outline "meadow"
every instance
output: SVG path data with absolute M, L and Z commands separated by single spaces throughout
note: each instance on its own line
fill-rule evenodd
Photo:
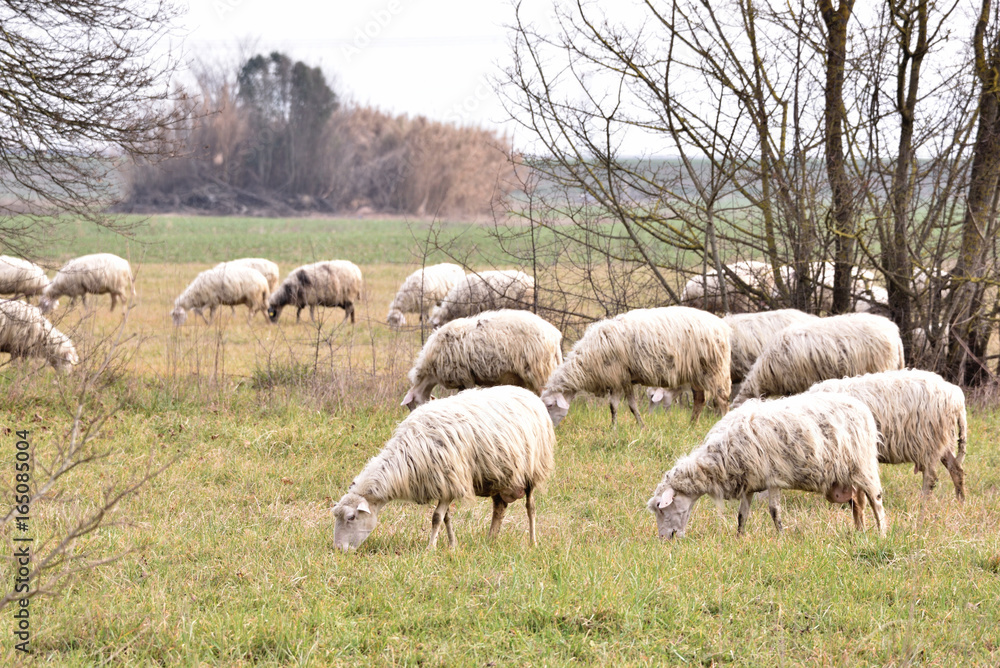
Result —
M 73 335 L 85 360 L 68 378 L 36 363 L 11 365 L 0 355 L 0 451 L 8 471 L 13 471 L 14 430 L 30 429 L 40 464 L 49 459 L 71 423 L 86 369 L 95 369 L 115 343 L 112 363 L 84 402 L 85 415 L 111 414 L 93 447 L 107 456 L 72 470 L 32 511 L 32 527 L 39 544 L 98 502 L 103 488 L 139 475 L 150 465 L 171 464 L 107 517 L 105 525 L 76 544 L 75 555 L 114 560 L 75 578 L 58 596 L 32 600 L 32 656 L 13 650 L 11 609 L 0 615 L 0 662 L 4 665 L 531 665 L 999 665 L 1000 645 L 1000 409 L 970 404 L 966 503 L 959 506 L 946 474 L 929 500 L 919 497 L 920 479 L 908 466 L 881 467 L 889 534 L 854 532 L 849 509 L 797 491 L 784 494 L 785 532 L 777 536 L 763 502 L 756 503 L 745 537 L 736 538 L 736 502 L 698 501 L 685 539 L 661 542 L 645 504 L 667 467 L 698 444 L 717 416 L 709 410 L 695 426 L 686 407 L 647 414 L 641 429 L 624 410 L 614 429 L 604 400 L 577 400 L 557 431 L 556 469 L 537 499 L 539 546 L 529 548 L 523 502 L 512 504 L 498 540 L 486 536 L 492 504 L 486 499 L 464 500 L 456 515 L 457 549 L 426 550 L 432 507 L 388 504 L 373 535 L 353 554 L 333 550 L 331 507 L 409 411 L 398 405 L 408 386 L 405 377 L 424 333 L 416 325 L 394 333 L 384 323 L 388 303 L 402 279 L 419 265 L 423 223 L 361 220 L 154 218 L 130 241 L 81 228 L 42 253 L 56 264 L 72 255 L 106 250 L 129 256 L 137 273 L 137 298 L 124 324 L 103 297 L 89 309 L 60 307 L 57 326 Z M 169 321 L 173 300 L 199 271 L 227 258 L 261 255 L 279 262 L 283 275 L 300 263 L 344 257 L 360 264 L 367 283 L 355 326 L 341 322 L 342 310 L 321 308 L 317 324 L 286 309 L 276 326 L 224 308 L 211 326 L 193 316 L 179 329 Z M 483 227 L 444 224 L 456 252 L 481 264 L 502 263 L 502 254 Z M 3 533 L 7 555 L 14 549 L 9 525 Z

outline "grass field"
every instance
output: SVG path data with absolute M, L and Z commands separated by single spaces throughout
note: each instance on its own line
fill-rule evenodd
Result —
M 392 333 L 382 322 L 397 284 L 416 267 L 413 245 L 421 230 L 394 221 L 203 219 L 161 217 L 145 228 L 155 241 L 136 264 L 138 294 L 104 390 L 87 401 L 87 413 L 114 412 L 96 445 L 108 456 L 67 474 L 58 491 L 32 507 L 32 530 L 38 542 L 57 533 L 78 512 L 93 507 L 106 485 L 141 474 L 148 460 L 173 464 L 115 510 L 105 526 L 76 545 L 77 554 L 122 558 L 79 576 L 60 596 L 32 601 L 32 657 L 14 651 L 12 610 L 0 614 L 0 663 L 70 665 L 712 665 L 999 665 L 1000 644 L 1000 410 L 971 407 L 966 504 L 958 506 L 946 474 L 928 502 L 919 498 L 920 479 L 906 466 L 882 467 L 889 535 L 853 532 L 849 510 L 814 495 L 785 493 L 785 533 L 777 537 L 763 503 L 755 508 L 745 537 L 735 538 L 735 502 L 720 511 L 706 498 L 698 502 L 685 539 L 661 543 L 645 503 L 667 467 L 698 443 L 716 418 L 710 412 L 694 427 L 685 408 L 650 414 L 643 430 L 625 413 L 617 429 L 610 429 L 606 403 L 577 401 L 557 431 L 556 470 L 538 499 L 539 547 L 528 547 L 523 503 L 513 503 L 498 541 L 487 539 L 490 505 L 486 499 L 464 501 L 456 514 L 457 549 L 425 550 L 432 509 L 394 502 L 384 509 L 376 532 L 353 554 L 333 551 L 331 506 L 408 411 L 397 404 L 407 389 L 405 375 L 421 342 L 418 328 Z M 276 327 L 225 310 L 211 327 L 194 317 L 176 329 L 168 316 L 174 298 L 197 272 L 220 260 L 243 255 L 271 256 L 285 272 L 302 262 L 342 256 L 361 264 L 367 283 L 356 326 L 340 324 L 341 310 L 327 310 L 318 328 L 287 310 Z M 0 368 L 0 445 L 7 470 L 13 472 L 14 430 L 30 429 L 42 464 L 67 428 L 82 373 L 63 378 L 37 364 L 9 365 L 3 355 Z M 121 320 L 103 298 L 93 311 L 59 309 L 59 328 L 72 333 L 89 367 L 99 360 Z M 83 230 L 75 243 L 52 248 L 52 260 L 99 250 L 121 251 L 120 242 Z M 484 260 L 500 256 L 482 229 L 472 228 L 459 242 Z M 14 550 L 10 526 L 4 530 L 7 555 Z

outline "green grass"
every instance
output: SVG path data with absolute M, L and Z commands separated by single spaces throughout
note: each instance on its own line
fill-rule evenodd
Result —
M 351 555 L 333 551 L 331 507 L 408 412 L 397 404 L 407 387 L 405 374 L 420 344 L 419 331 L 389 332 L 381 321 L 397 282 L 411 270 L 398 226 L 384 256 L 362 265 L 368 287 L 356 327 L 335 327 L 341 312 L 328 310 L 318 349 L 315 328 L 285 317 L 276 328 L 224 312 L 216 325 L 169 325 L 169 305 L 197 269 L 218 256 L 151 262 L 140 275 L 138 305 L 129 316 L 127 350 L 137 350 L 90 409 L 120 407 L 98 443 L 108 457 L 77 469 L 31 511 L 37 541 L 53 535 L 80 508 L 88 508 L 111 481 L 127 480 L 152 459 L 174 464 L 114 512 L 103 527 L 76 547 L 95 558 L 125 556 L 81 576 L 59 596 L 32 602 L 33 660 L 58 665 L 665 665 L 999 665 L 1000 655 L 1000 411 L 971 408 L 966 505 L 958 506 L 947 475 L 924 505 L 911 467 L 882 467 L 889 536 L 853 532 L 849 510 L 803 492 L 784 494 L 785 534 L 776 536 L 764 503 L 756 503 L 744 538 L 735 537 L 736 503 L 728 502 L 720 513 L 708 499 L 698 501 L 685 539 L 661 543 L 645 503 L 672 461 L 697 445 L 716 418 L 709 412 L 693 427 L 686 409 L 648 414 L 641 430 L 625 410 L 612 430 L 605 402 L 577 400 L 559 428 L 555 471 L 538 498 L 539 547 L 528 547 L 523 503 L 512 504 L 499 539 L 488 539 L 489 501 L 464 501 L 456 513 L 457 549 L 425 550 L 432 508 L 389 503 L 371 537 Z M 26 366 L 0 366 L 0 449 L 10 472 L 14 437 L 3 429 L 30 428 L 43 460 L 69 423 L 67 401 L 77 379 Z M 91 356 L 118 319 L 105 310 L 83 315 L 78 309 L 60 323 Z M 286 270 L 300 260 L 278 237 L 269 253 Z M 0 665 L 20 661 L 1 622 Z M 334 221 L 348 238 L 370 232 L 370 221 Z M 209 218 L 206 229 L 228 228 L 230 221 Z M 104 249 L 87 233 L 78 246 Z M 172 248 L 190 241 L 162 232 Z M 250 221 L 278 227 L 295 221 Z

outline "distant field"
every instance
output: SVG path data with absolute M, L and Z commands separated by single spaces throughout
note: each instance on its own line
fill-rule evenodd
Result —
M 513 503 L 498 541 L 487 539 L 490 505 L 482 499 L 462 503 L 455 518 L 459 548 L 425 551 L 432 509 L 397 502 L 386 507 L 371 538 L 354 554 L 333 551 L 330 508 L 404 417 L 405 374 L 422 342 L 419 328 L 393 332 L 384 325 L 385 310 L 400 281 L 417 266 L 412 249 L 423 228 L 396 221 L 155 218 L 137 238 L 151 242 L 139 263 L 136 306 L 129 315 L 121 350 L 128 354 L 86 413 L 117 409 L 98 444 L 109 456 L 72 472 L 59 489 L 31 509 L 39 544 L 93 502 L 111 481 L 130 478 L 148 461 L 178 460 L 137 495 L 121 504 L 104 527 L 76 547 L 97 558 L 128 552 L 122 559 L 83 575 L 59 597 L 32 601 L 33 660 L 56 665 L 476 665 L 866 665 L 996 666 L 1000 656 L 1000 410 L 971 409 L 966 505 L 958 506 L 946 474 L 929 502 L 919 500 L 920 478 L 907 466 L 882 467 L 890 534 L 854 533 L 848 509 L 800 492 L 785 494 L 786 532 L 777 537 L 764 504 L 756 504 L 744 538 L 735 538 L 736 503 L 718 511 L 707 498 L 697 504 L 686 539 L 662 543 L 644 503 L 672 461 L 698 444 L 717 417 L 710 411 L 693 427 L 686 408 L 650 414 L 641 430 L 626 411 L 612 430 L 605 402 L 577 400 L 557 432 L 556 470 L 538 501 L 539 547 L 528 548 L 523 503 Z M 342 310 L 322 310 L 316 326 L 286 310 L 276 327 L 224 309 L 211 327 L 194 317 L 177 329 L 167 315 L 177 294 L 197 272 L 226 257 L 262 255 L 279 262 L 283 274 L 301 262 L 344 256 L 361 265 L 367 284 L 355 327 L 340 323 Z M 43 462 L 67 426 L 81 374 L 65 378 L 35 364 L 11 365 L 0 357 L 0 447 L 12 471 L 13 429 L 30 428 Z M 92 368 L 121 320 L 102 297 L 93 311 L 59 309 L 59 327 L 71 333 Z M 104 250 L 138 253 L 132 245 L 86 230 L 77 240 L 47 249 L 47 258 Z M 483 227 L 450 225 L 467 252 L 502 263 L 501 253 Z M 0 665 L 23 663 L 10 644 L 10 609 L 1 624 Z

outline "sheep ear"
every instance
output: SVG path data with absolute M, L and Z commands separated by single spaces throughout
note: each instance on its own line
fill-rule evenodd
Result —
M 558 407 L 564 410 L 569 410 L 570 406 L 564 395 L 560 393 L 555 395 L 554 398 Z
M 362 498 L 358 504 L 357 509 L 358 512 L 371 513 L 369 505 L 366 499 Z
M 655 403 L 663 400 L 666 394 L 665 390 L 661 387 L 655 388 L 650 396 L 650 400 Z
M 405 396 L 402 402 L 401 401 L 401 406 L 407 406 L 414 401 L 414 389 L 410 387 L 410 389 Z
M 659 509 L 663 509 L 669 506 L 673 501 L 675 493 L 672 488 L 669 488 L 662 494 L 657 506 Z

